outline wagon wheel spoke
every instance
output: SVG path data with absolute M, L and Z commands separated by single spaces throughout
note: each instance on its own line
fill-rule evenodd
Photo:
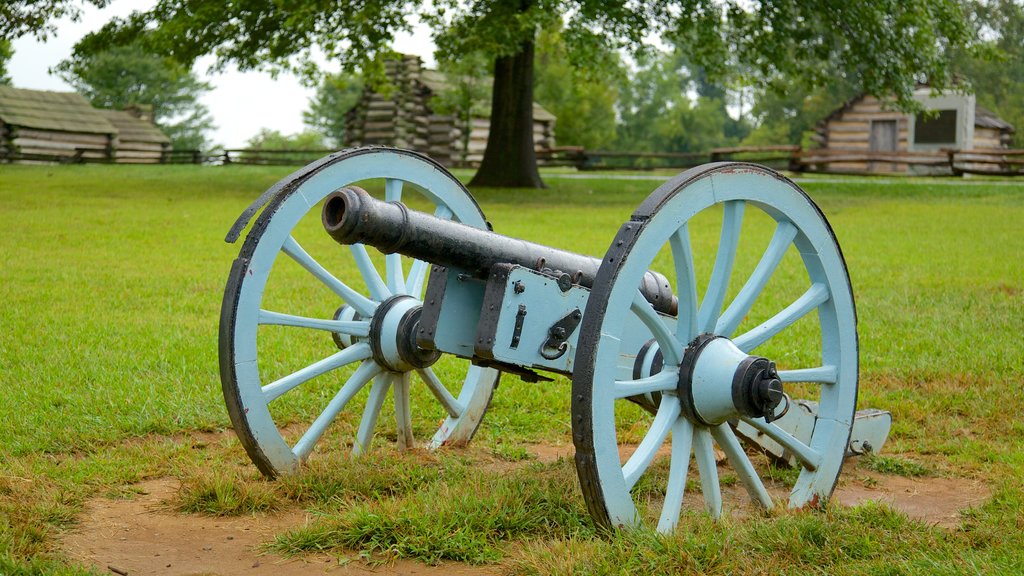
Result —
M 379 302 L 384 300 L 393 294 L 393 293 L 385 283 L 373 263 L 364 245 L 360 243 L 349 245 L 350 250 L 353 255 L 358 269 L 373 299 Z
M 386 279 L 388 288 L 392 294 L 399 294 L 406 293 L 404 273 L 402 267 L 401 255 L 397 253 L 390 253 L 385 256 L 386 262 Z M 390 202 L 400 202 L 402 198 L 403 184 L 401 180 L 393 178 L 389 178 L 385 180 L 385 201 Z
M 751 498 L 767 509 L 773 506 L 772 500 L 763 483 L 729 425 L 722 424 L 711 429 L 712 435 L 727 457 Z
M 679 311 L 676 329 L 676 338 L 681 342 L 688 342 L 698 335 L 698 304 L 693 255 L 688 227 L 685 223 L 670 239 L 670 243 L 675 268 Z
M 732 340 L 738 348 L 747 354 L 829 300 L 830 294 L 827 286 L 822 283 L 814 283 L 806 292 L 795 301 L 777 314 L 760 325 Z
M 372 441 L 377 421 L 388 392 L 392 383 L 393 377 L 392 373 L 384 372 L 375 377 L 369 393 L 357 433 L 352 452 L 354 456 L 358 456 L 368 451 Z
M 363 337 L 367 336 L 369 332 L 369 321 L 347 321 L 312 318 L 274 312 L 261 309 L 259 313 L 258 323 L 262 325 L 277 325 L 322 330 L 345 335 Z
M 651 332 L 657 341 L 664 357 L 665 363 L 678 366 L 682 357 L 683 345 L 669 329 L 660 315 L 656 312 L 651 304 L 646 300 L 641 292 L 637 290 L 631 306 L 631 310 Z
M 311 274 L 365 317 L 371 317 L 377 305 L 342 282 L 329 272 L 305 251 L 293 237 L 289 236 L 282 246 L 283 251 Z
M 382 371 L 381 367 L 371 360 L 365 360 L 349 378 L 323 411 L 306 431 L 293 448 L 293 452 L 301 459 L 307 458 L 315 445 L 344 407 L 367 382 Z
M 654 392 L 664 392 L 676 389 L 678 382 L 678 370 L 669 367 L 660 372 L 648 377 L 632 380 L 618 380 L 614 382 L 613 389 L 613 394 L 616 399 L 647 394 Z
M 725 299 L 737 250 L 745 206 L 745 202 L 740 200 L 724 202 L 723 219 L 718 249 L 711 277 L 700 308 L 698 322 L 701 332 L 710 332 L 714 330 Z
M 788 382 L 815 383 L 830 384 L 836 384 L 838 372 L 836 366 L 832 365 L 819 366 L 821 367 L 790 370 L 782 370 L 778 372 L 781 382 Z
M 414 448 L 414 439 L 411 420 L 410 399 L 410 381 L 409 372 L 393 375 L 393 382 L 395 415 L 397 430 L 397 441 L 400 451 Z
M 450 417 L 457 418 L 461 415 L 464 408 L 452 394 L 448 390 L 436 375 L 432 368 L 428 368 L 416 370 L 427 387 L 443 407 Z
M 801 464 L 805 468 L 812 471 L 816 470 L 822 457 L 821 453 L 797 439 L 789 433 L 773 423 L 768 423 L 760 418 L 751 418 L 743 416 L 742 420 L 773 440 L 791 453 Z
M 746 282 L 732 302 L 718 320 L 715 330 L 717 334 L 731 336 L 749 311 L 783 258 L 798 232 L 797 228 L 789 221 L 783 221 L 778 223 L 769 244 L 757 265 Z
M 622 472 L 627 488 L 631 489 L 649 466 L 671 430 L 674 422 L 680 417 L 680 402 L 675 396 L 664 395 L 656 415 L 646 435 L 622 468 Z
M 695 427 L 693 440 L 695 458 L 699 473 L 706 511 L 711 516 L 716 519 L 721 516 L 722 508 L 722 497 L 711 435 L 708 428 L 703 426 Z
M 683 500 L 689 468 L 689 464 L 692 447 L 694 429 L 692 423 L 685 418 L 677 418 L 672 427 L 672 444 L 671 461 L 664 503 L 657 527 L 657 531 L 665 533 L 672 531 L 677 524 Z
M 279 379 L 262 387 L 265 400 L 268 404 L 294 388 L 316 377 L 351 363 L 368 359 L 372 354 L 370 347 L 367 343 L 358 343 Z
M 406 293 L 418 299 L 422 298 L 423 285 L 429 265 L 428 263 L 422 260 L 414 260 L 411 264 L 409 273 L 405 283 Z

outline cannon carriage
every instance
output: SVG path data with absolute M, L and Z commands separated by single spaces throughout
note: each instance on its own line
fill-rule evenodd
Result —
M 232 243 L 256 216 L 231 270 L 224 297 L 220 330 L 220 366 L 224 395 L 234 428 L 253 463 L 267 476 L 293 473 L 324 440 L 349 442 L 354 456 L 368 457 L 381 412 L 390 398 L 399 448 L 414 446 L 413 411 L 426 410 L 441 417 L 426 446 L 465 445 L 480 425 L 503 371 L 543 386 L 549 372 L 571 377 L 571 420 L 576 466 L 584 499 L 597 525 L 623 528 L 646 523 L 671 532 L 678 521 L 693 457 L 706 512 L 721 516 L 724 500 L 715 455 L 716 444 L 754 504 L 768 508 L 776 503 L 752 454 L 741 443 L 741 437 L 799 468 L 786 498 L 789 506 L 818 505 L 832 494 L 854 429 L 858 373 L 856 313 L 847 270 L 835 236 L 820 210 L 794 183 L 768 168 L 742 163 L 716 163 L 684 172 L 656 189 L 618 230 L 603 258 L 582 255 L 493 233 L 478 203 L 455 177 L 425 156 L 397 149 L 373 147 L 339 151 L 294 173 L 271 188 L 243 213 L 226 238 Z M 635 488 L 643 476 L 657 476 L 662 496 L 653 510 Z M 715 220 L 714 241 L 697 243 L 692 233 Z M 881 446 L 872 429 L 856 446 Z M 311 342 L 332 352 L 309 357 Z M 382 186 L 382 200 L 362 189 Z M 302 276 L 318 290 L 296 284 Z M 747 234 L 764 242 L 743 242 Z

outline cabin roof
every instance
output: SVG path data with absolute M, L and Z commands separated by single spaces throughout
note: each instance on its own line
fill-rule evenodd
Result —
M 1015 133 L 1015 129 L 1011 124 L 1000 118 L 994 113 L 978 104 L 975 114 L 975 125 L 979 127 L 990 128 L 1001 130 L 1011 133 Z
M 159 128 L 149 121 L 139 118 L 127 111 L 119 110 L 98 110 L 117 130 L 120 142 L 141 142 L 165 144 L 170 144 L 170 139 Z
M 1014 127 L 991 111 L 977 104 L 975 106 L 975 126 L 980 127 L 1002 130 L 1011 133 L 1015 132 Z M 864 99 L 868 95 L 863 93 L 848 100 L 817 123 L 816 129 L 820 131 L 824 130 L 829 121 L 837 119 L 852 108 L 858 103 Z
M 23 89 L 0 85 L 0 122 L 13 126 L 44 130 L 98 134 L 117 134 L 118 130 L 100 111 L 93 108 L 86 99 L 77 93 L 44 91 Z

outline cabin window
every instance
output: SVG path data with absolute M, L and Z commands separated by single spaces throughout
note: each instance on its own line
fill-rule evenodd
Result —
M 915 142 L 926 144 L 956 144 L 957 110 L 941 110 L 936 114 L 930 114 L 918 113 L 915 118 Z

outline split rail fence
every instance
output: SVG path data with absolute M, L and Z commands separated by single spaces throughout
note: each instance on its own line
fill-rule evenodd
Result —
M 585 171 L 622 170 L 685 169 L 709 162 L 724 161 L 749 161 L 788 171 L 833 174 L 882 174 L 953 175 L 974 174 L 1008 176 L 1024 175 L 1024 149 L 993 149 L 945 150 L 930 152 L 877 152 L 858 150 L 806 149 L 796 146 L 776 146 L 716 148 L 706 152 L 684 153 L 635 152 L 590 150 L 579 147 L 556 147 L 538 154 L 538 163 L 542 166 L 554 167 L 563 166 Z M 168 150 L 152 162 L 162 164 L 277 165 L 304 165 L 336 150 L 332 149 L 246 149 L 238 148 L 209 153 L 196 150 Z M 84 148 L 80 153 L 70 156 L 53 157 L 37 154 L 0 153 L 0 162 L 110 163 L 110 159 L 89 157 Z

